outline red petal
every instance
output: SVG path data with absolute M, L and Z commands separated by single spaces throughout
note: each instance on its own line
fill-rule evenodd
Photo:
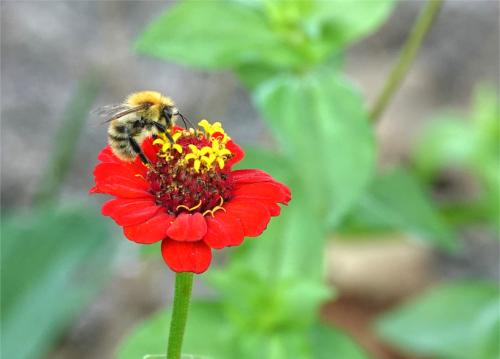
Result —
M 244 238 L 244 232 L 241 223 L 239 219 L 229 214 L 222 211 L 217 211 L 214 217 L 208 216 L 206 217 L 207 227 L 207 233 L 203 239 L 210 247 L 218 249 L 228 246 L 236 246 L 241 244 Z
M 262 182 L 258 183 L 246 184 L 237 185 L 232 193 L 236 198 L 240 199 L 252 199 L 260 201 L 279 203 L 287 204 L 290 200 L 290 193 L 288 189 L 283 185 L 279 183 L 275 182 Z
M 105 203 L 102 208 L 102 214 L 113 218 L 118 225 L 127 226 L 135 225 L 146 221 L 155 215 L 161 208 L 155 204 L 152 199 L 117 199 L 111 200 Z
M 153 163 L 156 163 L 158 160 L 157 154 L 159 150 L 160 145 L 153 145 L 153 138 L 150 137 L 145 139 L 142 145 L 142 149 L 147 158 Z
M 151 196 L 147 190 L 149 189 L 149 185 L 141 174 L 135 173 L 131 168 L 115 163 L 101 163 L 95 167 L 94 173 L 96 184 L 96 190 L 93 192 L 107 193 L 118 197 L 129 198 L 142 198 Z
M 121 163 L 122 161 L 117 158 L 113 153 L 110 147 L 111 146 L 106 146 L 99 154 L 97 158 L 100 161 L 104 163 Z
M 226 147 L 233 155 L 233 157 L 225 162 L 225 165 L 229 167 L 240 161 L 244 158 L 245 154 L 243 150 L 236 144 L 231 140 L 230 140 L 226 143 Z
M 161 251 L 162 249 L 162 255 L 167 265 L 175 272 L 193 272 L 199 274 L 204 272 L 209 266 L 211 261 L 212 255 L 210 247 L 202 241 L 190 242 L 181 242 L 170 239 L 167 239 L 162 242 Z
M 201 240 L 206 233 L 207 229 L 207 225 L 205 219 L 201 213 L 197 213 L 193 214 L 182 213 L 177 217 L 168 230 L 167 234 L 171 238 L 178 241 L 197 241 Z
M 155 216 L 144 222 L 136 225 L 124 227 L 124 234 L 129 240 L 143 244 L 149 244 L 157 242 L 167 237 L 167 231 L 172 222 L 174 218 L 163 212 L 158 212 Z
M 224 206 L 228 214 L 238 217 L 243 226 L 245 236 L 255 237 L 261 234 L 265 229 L 270 219 L 270 213 L 263 203 L 253 200 L 233 200 Z
M 143 177 L 142 173 L 138 173 L 136 169 L 127 162 L 117 163 L 112 163 L 106 162 L 108 163 L 101 163 L 96 166 L 94 170 L 94 175 L 97 180 L 102 179 L 108 176 L 114 175 L 121 176 L 127 176 L 140 182 L 147 183 Z
M 253 183 L 258 182 L 275 181 L 272 176 L 261 170 L 255 169 L 244 169 L 242 170 L 236 170 L 231 172 L 232 179 L 236 183 Z
M 138 173 L 144 176 L 147 172 L 147 168 L 143 165 L 141 161 L 137 162 L 137 160 L 129 162 L 121 160 L 115 156 L 111 149 L 109 145 L 100 152 L 97 158 L 103 163 L 112 163 L 121 165 L 125 169 Z

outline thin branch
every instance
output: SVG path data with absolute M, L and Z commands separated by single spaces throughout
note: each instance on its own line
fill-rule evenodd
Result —
M 392 98 L 406 76 L 413 62 L 425 36 L 429 30 L 445 0 L 428 0 L 424 8 L 415 23 L 402 49 L 397 62 L 389 75 L 382 91 L 378 97 L 370 113 L 371 120 L 375 122 L 379 120 Z

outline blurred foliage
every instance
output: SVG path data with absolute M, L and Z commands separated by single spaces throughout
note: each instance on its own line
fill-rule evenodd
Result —
M 50 345 L 97 292 L 104 282 L 106 270 L 109 264 L 110 243 L 106 241 L 109 233 L 103 219 L 96 213 L 95 208 L 84 208 L 80 206 L 60 208 L 42 206 L 28 214 L 16 214 L 3 218 L 1 227 L 2 295 L 1 309 L 2 313 L 1 327 L 2 331 L 2 357 L 20 359 L 41 357 L 49 350 Z
M 447 214 L 452 217 L 457 211 L 462 223 L 485 221 L 499 229 L 500 212 L 498 199 L 500 198 L 500 117 L 498 96 L 493 88 L 483 85 L 478 88 L 475 95 L 473 109 L 469 118 L 451 114 L 442 115 L 428 124 L 416 146 L 413 157 L 417 175 L 426 183 L 431 183 L 445 170 L 460 170 L 475 179 L 480 188 L 476 199 L 465 198 L 466 203 L 447 203 Z
M 440 218 L 450 226 L 458 229 L 464 226 L 485 223 L 499 230 L 500 147 L 500 124 L 499 103 L 495 90 L 484 85 L 477 88 L 473 110 L 469 118 L 448 114 L 436 118 L 425 127 L 413 154 L 413 172 L 414 182 L 419 181 L 428 188 L 447 170 L 459 171 L 475 180 L 479 193 L 472 198 L 464 196 L 459 201 L 455 200 L 443 199 L 436 210 L 440 213 Z M 493 359 L 500 357 L 500 344 L 498 340 L 500 336 L 500 290 L 497 283 L 485 283 L 478 281 L 443 284 L 400 308 L 390 312 L 382 317 L 377 326 L 379 334 L 393 344 L 411 353 L 448 359 L 464 359 L 468 358 Z M 361 216 L 357 213 L 358 223 L 360 217 L 371 221 L 378 216 L 374 213 L 368 213 Z M 406 200 L 412 205 L 417 202 L 405 193 L 398 194 L 402 199 Z
M 446 359 L 495 359 L 500 357 L 499 339 L 500 333 L 500 293 L 497 283 L 477 282 L 468 282 L 451 283 L 436 287 L 417 299 L 382 317 L 377 324 L 377 328 L 382 337 L 394 345 L 413 353 L 428 356 L 434 356 Z
M 107 240 L 109 236 L 107 224 L 95 209 L 82 204 L 62 207 L 56 205 L 58 196 L 75 154 L 77 141 L 99 85 L 93 74 L 87 74 L 79 84 L 65 111 L 46 170 L 41 176 L 40 183 L 34 202 L 36 206 L 26 212 L 13 211 L 8 214 L 3 213 L 1 230 L 2 296 L 1 306 L 2 318 L 1 326 L 2 336 L 1 356 L 7 358 L 26 359 L 43 357 L 60 335 L 97 293 L 107 279 L 107 271 L 112 260 L 113 247 Z
M 88 115 L 91 106 L 97 96 L 99 88 L 99 83 L 95 74 L 89 73 L 82 78 L 79 83 L 75 93 L 70 100 L 62 117 L 60 128 L 53 141 L 55 145 L 53 152 L 43 174 L 41 175 L 40 184 L 34 198 L 36 203 L 43 203 L 49 200 L 53 200 L 58 191 L 58 188 L 64 180 L 72 163 L 78 139 Z
M 373 32 L 386 20 L 393 7 L 393 1 L 336 1 L 226 0 L 201 2 L 188 0 L 175 4 L 151 23 L 136 41 L 137 52 L 207 71 L 231 70 L 249 90 L 253 100 L 276 139 L 277 150 L 251 148 L 238 168 L 262 168 L 291 187 L 293 199 L 259 239 L 246 240 L 245 245 L 234 249 L 224 270 L 211 270 L 207 277 L 220 294 L 217 302 L 196 302 L 193 306 L 185 351 L 217 358 L 365 358 L 356 345 L 337 331 L 316 323 L 319 305 L 334 294 L 325 285 L 323 279 L 323 257 L 325 240 L 330 231 L 356 232 L 391 231 L 407 232 L 439 249 L 451 251 L 459 247 L 454 228 L 428 194 L 430 188 L 420 180 L 424 173 L 430 174 L 442 164 L 439 155 L 442 134 L 434 138 L 433 147 L 428 144 L 421 145 L 428 151 L 418 161 L 419 171 L 396 169 L 378 174 L 374 173 L 376 154 L 373 129 L 360 92 L 342 75 L 342 60 L 346 47 Z M 490 123 L 494 108 L 482 94 L 477 117 L 474 149 L 465 162 L 481 174 L 481 181 L 489 186 L 497 179 L 491 170 L 497 168 L 498 151 L 492 158 L 491 152 L 497 138 L 489 133 L 499 125 Z M 135 358 L 148 353 L 163 352 L 165 343 L 157 334 L 167 332 L 169 314 L 161 313 L 140 325 L 123 343 L 119 352 L 119 358 Z M 436 344 L 444 333 L 435 331 Z M 470 127 L 460 132 L 472 137 Z M 394 331 L 404 337 L 405 327 Z
M 215 350 L 214 357 L 243 357 L 244 353 L 257 358 L 320 358 L 325 353 L 314 353 L 309 349 L 314 340 L 329 340 L 329 331 L 315 323 L 319 304 L 332 295 L 323 282 L 323 254 L 327 228 L 338 223 L 365 191 L 373 172 L 375 160 L 374 136 L 361 95 L 339 72 L 344 47 L 365 36 L 382 24 L 392 10 L 392 1 L 288 1 L 274 0 L 252 1 L 184 1 L 174 5 L 152 22 L 135 43 L 139 52 L 192 67 L 208 70 L 231 69 L 252 92 L 252 96 L 279 143 L 279 153 L 253 148 L 239 166 L 243 168 L 264 168 L 291 187 L 293 199 L 278 219 L 272 220 L 266 232 L 258 239 L 250 240 L 233 252 L 229 264 L 221 271 L 212 270 L 208 278 L 220 293 L 219 310 L 224 313 L 225 325 L 230 331 L 214 349 L 204 347 L 206 339 L 202 337 L 195 353 L 208 354 Z M 133 339 L 144 349 L 141 354 L 149 352 L 139 339 Z M 199 324 L 198 313 L 193 312 L 193 316 Z M 316 333 L 305 338 L 303 332 Z M 227 355 L 221 352 L 222 348 L 230 350 Z M 222 330 L 217 317 L 217 331 Z M 185 352 L 193 352 L 188 345 Z
M 192 303 L 189 316 L 194 320 L 188 321 L 185 338 L 184 349 L 185 353 L 202 353 L 206 358 L 229 359 L 237 358 L 246 359 L 283 359 L 294 358 L 298 359 L 309 358 L 320 359 L 333 358 L 365 359 L 365 355 L 346 335 L 333 328 L 318 324 L 313 325 L 307 332 L 296 330 L 292 328 L 278 332 L 262 333 L 258 331 L 246 331 L 242 336 L 237 329 L 229 325 L 221 325 L 221 323 L 232 323 L 218 302 L 207 302 L 197 301 Z M 158 313 L 138 326 L 120 348 L 117 355 L 118 359 L 131 359 L 142 358 L 145 353 L 162 353 L 165 349 L 165 341 L 158 333 L 168 334 L 171 312 L 167 310 Z
M 351 234 L 403 231 L 412 234 L 418 239 L 424 241 L 437 248 L 450 251 L 457 249 L 458 244 L 456 235 L 446 222 L 436 206 L 416 178 L 409 172 L 401 168 L 396 168 L 379 175 L 374 180 L 358 204 L 345 219 L 339 229 L 342 233 Z
M 386 19 L 392 8 L 392 0 L 369 1 L 334 1 L 298 0 L 285 1 L 281 0 L 233 1 L 228 0 L 208 1 L 201 2 L 188 0 L 176 5 L 153 21 L 141 35 L 136 44 L 136 48 L 139 52 L 170 61 L 203 69 L 237 69 L 242 66 L 254 65 L 254 66 L 274 69 L 274 73 L 289 70 L 302 70 L 325 62 L 336 52 L 342 51 L 345 46 L 367 35 Z
M 284 155 L 289 158 L 293 172 L 288 177 L 300 180 L 300 189 L 293 193 L 305 191 L 316 208 L 316 215 L 324 217 L 331 223 L 336 223 L 357 199 L 365 188 L 372 174 L 374 163 L 374 145 L 373 136 L 363 104 L 361 96 L 341 75 L 326 68 L 319 69 L 300 76 L 288 75 L 279 76 L 267 82 L 258 88 L 255 95 L 257 104 L 281 145 Z

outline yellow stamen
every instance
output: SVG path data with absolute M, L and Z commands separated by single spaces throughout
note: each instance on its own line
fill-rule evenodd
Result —
M 172 148 L 178 151 L 178 153 L 182 153 L 183 151 L 182 145 L 181 147 L 179 144 L 175 144 L 171 147 L 174 147 Z
M 231 152 L 226 148 L 226 144 L 230 139 L 225 132 L 220 122 L 216 122 L 211 125 L 205 118 L 197 124 L 203 129 L 204 133 L 200 130 L 193 129 L 178 131 L 172 134 L 173 142 L 170 142 L 165 133 L 159 133 L 153 143 L 161 146 L 161 153 L 159 156 L 169 160 L 174 158 L 174 150 L 180 154 L 179 165 L 188 165 L 189 161 L 193 160 L 192 165 L 193 170 L 198 173 L 207 171 L 215 166 L 222 170 L 225 166 L 225 162 L 230 155 L 231 157 Z M 199 148 L 193 144 L 189 144 L 186 148 L 177 143 L 180 138 L 193 135 L 204 137 L 209 140 L 210 144 Z M 216 134 L 216 137 L 212 137 Z
M 225 164 L 224 160 L 220 157 L 218 157 L 217 160 L 218 164 L 220 169 L 223 169 Z
M 201 207 L 202 201 L 200 200 L 198 204 L 195 206 L 190 208 L 184 205 L 180 205 L 176 207 L 176 210 L 179 210 L 179 208 L 183 208 L 190 212 L 197 209 L 197 208 Z
M 194 168 L 196 172 L 199 172 L 201 164 L 201 161 L 199 159 L 195 159 L 193 168 Z
M 214 217 L 214 213 L 218 210 L 222 210 L 225 212 L 226 212 L 225 208 L 222 207 L 224 200 L 222 196 L 220 196 L 220 203 L 219 205 L 214 207 L 214 208 L 210 210 L 206 210 L 202 215 L 204 216 L 208 214 L 209 214 L 213 217 Z

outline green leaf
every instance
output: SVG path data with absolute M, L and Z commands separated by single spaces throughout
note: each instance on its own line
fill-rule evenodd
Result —
M 323 63 L 349 43 L 361 38 L 381 24 L 387 17 L 392 7 L 392 1 L 385 0 L 353 2 L 341 1 L 267 1 L 257 2 L 221 0 L 204 2 L 188 0 L 172 7 L 149 25 L 139 38 L 135 46 L 139 52 L 160 58 L 203 69 L 241 68 L 246 65 L 259 65 L 258 77 L 264 68 L 276 71 L 289 69 L 302 70 L 315 64 Z M 241 69 L 239 74 L 246 74 Z
M 76 148 L 78 140 L 92 104 L 97 96 L 100 86 L 97 75 L 92 72 L 88 72 L 79 82 L 77 88 L 70 101 L 66 106 L 58 132 L 53 142 L 55 146 L 52 151 L 49 163 L 44 166 L 44 170 L 39 181 L 39 187 L 34 195 L 34 199 L 37 204 L 42 204 L 54 200 L 62 182 L 63 182 L 70 169 L 71 164 L 76 152 Z
M 350 337 L 336 329 L 322 324 L 317 324 L 311 328 L 311 345 L 313 354 L 311 358 L 316 359 L 346 358 L 353 359 L 367 359 L 367 357 L 362 350 Z
M 58 209 L 51 207 L 44 207 L 30 214 L 11 216 L 2 220 L 1 239 L 2 249 L 1 253 L 2 267 L 1 277 L 2 287 L 2 345 L 1 349 L 2 357 L 20 359 L 41 357 L 49 349 L 51 344 L 74 317 L 93 296 L 107 278 L 106 273 L 113 252 L 110 243 L 106 241 L 108 234 L 107 227 L 95 209 L 74 208 Z
M 316 316 L 320 304 L 330 296 L 331 290 L 321 282 L 304 278 L 282 278 L 274 281 L 260 275 L 242 263 L 238 262 L 224 270 L 211 273 L 210 281 L 223 297 L 223 309 L 233 324 L 242 332 L 255 332 L 268 333 L 283 330 L 293 330 L 302 329 L 310 326 Z
M 414 159 L 417 169 L 424 178 L 431 179 L 435 177 L 437 172 L 445 168 L 453 168 L 462 167 L 469 162 L 473 149 L 473 138 L 474 134 L 469 127 L 467 123 L 453 115 L 452 114 L 442 115 L 427 125 L 414 151 Z
M 315 10 L 311 20 L 323 24 L 324 35 L 331 48 L 340 48 L 359 40 L 375 30 L 386 21 L 393 8 L 395 1 L 391 0 L 363 0 L 349 1 L 339 0 L 321 1 L 316 2 Z
M 323 266 L 322 261 L 311 262 L 311 258 L 321 258 L 324 250 L 325 232 L 324 219 L 315 215 L 315 204 L 309 199 L 309 191 L 298 183 L 296 173 L 288 158 L 281 154 L 267 150 L 259 149 L 245 149 L 246 155 L 242 162 L 238 164 L 238 168 L 260 168 L 271 174 L 275 178 L 288 186 L 292 193 L 292 199 L 288 206 L 283 206 L 279 217 L 272 218 L 265 232 L 257 239 L 247 239 L 244 245 L 237 248 L 231 257 L 240 262 L 244 261 L 246 266 L 263 277 L 274 278 L 293 278 L 302 277 L 308 280 L 314 279 L 321 281 L 323 277 Z
M 420 239 L 444 250 L 456 250 L 458 243 L 455 235 L 442 218 L 432 202 L 414 178 L 403 169 L 394 169 L 377 177 L 363 197 L 348 217 L 342 229 L 346 230 L 353 222 L 364 230 L 369 230 L 373 228 L 379 228 L 409 232 L 415 235 Z
M 183 352 L 210 358 L 219 359 L 232 358 L 226 354 L 231 349 L 228 345 L 228 338 L 231 334 L 229 330 L 229 326 L 224 323 L 226 319 L 222 311 L 219 303 L 206 301 L 194 301 L 191 305 L 185 335 L 183 347 Z M 171 317 L 171 310 L 159 312 L 137 326 L 124 340 L 118 349 L 117 354 L 117 359 L 134 359 L 141 358 L 148 353 L 159 353 L 166 352 L 166 347 Z
M 245 359 L 259 359 L 263 358 L 272 359 L 316 359 L 337 358 L 364 359 L 361 349 L 348 337 L 337 330 L 321 324 L 316 324 L 300 330 L 291 330 L 286 328 L 264 333 L 257 330 L 251 330 L 247 332 L 241 332 L 225 315 L 219 303 L 204 301 L 194 301 L 191 306 L 184 342 L 184 352 L 193 353 L 201 358 L 226 359 L 240 358 Z M 171 311 L 161 311 L 137 326 L 124 340 L 118 350 L 117 359 L 135 359 L 144 357 L 145 353 L 162 353 L 166 348 Z
M 374 148 L 373 135 L 361 96 L 338 74 L 327 69 L 320 69 L 314 72 L 298 76 L 281 76 L 265 83 L 257 90 L 255 98 L 258 105 L 281 144 L 284 153 L 288 156 L 296 171 L 295 176 L 306 191 L 311 203 L 316 203 L 315 214 L 335 224 L 346 213 L 364 191 L 372 175 L 374 164 Z
M 325 240 L 322 219 L 315 217 L 309 209 L 304 194 L 294 188 L 294 198 L 287 208 L 283 208 L 280 216 L 272 220 L 267 230 L 257 239 L 249 239 L 232 255 L 230 264 L 222 270 L 209 273 L 209 280 L 223 297 L 223 309 L 234 325 L 244 332 L 276 333 L 282 330 L 300 330 L 310 326 L 316 317 L 321 303 L 332 296 L 333 291 L 323 283 L 323 256 Z
M 242 161 L 236 164 L 234 168 L 237 169 L 242 169 L 255 168 L 263 170 L 270 174 L 274 178 L 285 183 L 289 184 L 291 177 L 291 167 L 288 158 L 277 152 L 265 149 L 253 147 L 244 147 L 245 155 Z
M 418 175 L 428 182 L 434 180 L 443 170 L 450 169 L 464 171 L 477 180 L 480 187 L 480 194 L 470 201 L 459 216 L 463 223 L 473 223 L 486 220 L 493 224 L 498 232 L 500 209 L 498 205 L 500 182 L 500 131 L 500 125 L 499 104 L 495 90 L 484 85 L 476 90 L 473 112 L 468 120 L 456 115 L 444 114 L 437 117 L 425 127 L 414 149 L 413 158 Z M 455 216 L 454 211 L 449 211 Z
M 247 63 L 263 62 L 268 64 L 277 66 L 298 63 L 296 56 L 271 30 L 265 18 L 262 13 L 251 7 L 223 0 L 215 1 L 185 1 L 173 6 L 150 24 L 137 40 L 136 47 L 139 52 L 160 58 L 204 69 L 218 69 L 234 67 Z
M 422 296 L 394 311 L 383 316 L 377 324 L 377 331 L 389 342 L 405 350 L 418 354 L 453 359 L 497 359 L 500 355 L 498 338 L 500 334 L 500 309 L 498 305 L 500 298 L 499 287 L 493 283 L 464 282 L 447 284 L 433 289 Z

